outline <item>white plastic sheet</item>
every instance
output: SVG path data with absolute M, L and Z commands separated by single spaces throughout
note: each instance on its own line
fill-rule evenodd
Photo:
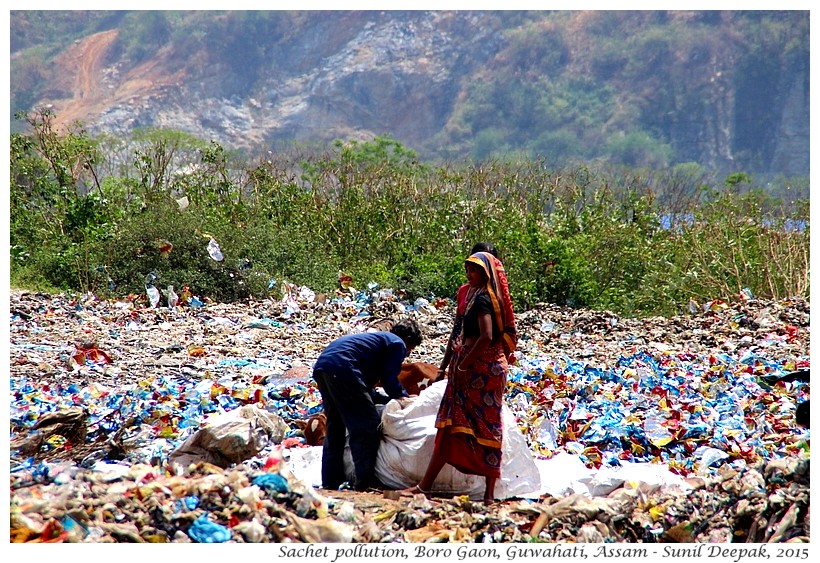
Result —
M 669 471 L 666 466 L 661 464 L 622 462 L 620 467 L 603 467 L 599 469 L 589 468 L 585 466 L 580 456 L 563 452 L 550 459 L 537 459 L 535 462 L 541 474 L 541 488 L 535 495 L 521 495 L 527 498 L 550 496 L 559 498 L 579 494 L 591 497 L 602 497 L 621 487 L 634 488 L 644 485 L 674 488 L 684 491 L 691 490 L 692 486 L 682 477 Z
M 688 490 L 692 487 L 680 476 L 670 472 L 666 466 L 658 464 L 622 462 L 620 467 L 595 469 L 586 467 L 580 456 L 563 452 L 550 459 L 534 459 L 523 435 L 518 428 L 510 410 L 505 406 L 502 411 L 504 427 L 502 476 L 496 484 L 496 498 L 514 498 L 564 497 L 577 494 L 593 497 L 605 496 L 620 487 L 637 487 L 644 484 Z M 430 386 L 404 408 L 395 400 L 385 405 L 382 417 L 384 436 L 377 459 L 376 474 L 387 487 L 404 488 L 417 484 L 422 477 L 432 453 L 436 431 L 435 418 L 447 382 L 443 381 Z M 309 448 L 293 448 L 286 453 L 288 466 L 297 478 L 316 487 L 321 486 L 321 445 Z M 483 497 L 484 477 L 463 474 L 446 464 L 435 483 L 434 490 L 439 492 L 466 494 L 478 500 Z M 348 448 L 345 458 L 347 474 L 352 477 L 352 464 Z
M 436 433 L 435 420 L 447 381 L 440 381 L 424 389 L 419 395 L 403 409 L 397 400 L 386 404 L 382 419 L 384 437 L 377 457 L 376 474 L 380 481 L 389 487 L 404 488 L 417 484 L 423 476 L 433 452 Z M 502 444 L 502 465 L 501 478 L 496 482 L 495 492 L 496 498 L 502 499 L 520 496 L 540 489 L 540 475 L 524 437 L 518 428 L 513 415 L 505 405 L 502 409 L 503 439 Z M 471 498 L 480 499 L 484 497 L 485 477 L 465 474 L 446 464 L 433 484 L 433 492 L 468 494 Z

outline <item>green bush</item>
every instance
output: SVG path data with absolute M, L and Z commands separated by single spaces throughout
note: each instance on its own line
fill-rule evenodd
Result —
M 576 307 L 605 308 L 627 315 L 671 314 L 684 311 L 689 300 L 732 299 L 745 287 L 761 298 L 809 295 L 809 204 L 794 194 L 808 192 L 798 181 L 796 189 L 777 187 L 784 200 L 762 192 L 747 174 L 732 174 L 718 188 L 706 188 L 707 178 L 698 170 L 675 169 L 648 175 L 635 169 L 553 168 L 540 159 L 506 159 L 433 168 L 418 161 L 414 152 L 386 136 L 370 142 L 339 142 L 326 149 L 247 164 L 214 143 L 205 144 L 171 131 L 140 135 L 132 166 L 119 176 L 95 174 L 91 185 L 82 170 L 93 171 L 105 160 L 99 145 L 81 134 L 61 137 L 49 128 L 48 116 L 29 119 L 33 134 L 12 136 L 10 204 L 10 257 L 12 284 L 95 293 L 113 297 L 130 293 L 144 295 L 146 279 L 163 291 L 169 284 L 221 302 L 265 297 L 279 292 L 285 281 L 330 294 L 338 287 L 340 272 L 352 276 L 354 288 L 365 290 L 370 282 L 401 292 L 407 298 L 453 297 L 464 278 L 464 260 L 473 243 L 490 240 L 501 251 L 516 308 L 521 311 L 543 301 Z M 219 244 L 224 260 L 216 261 L 207 252 L 211 237 Z M 177 202 L 188 197 L 186 210 Z

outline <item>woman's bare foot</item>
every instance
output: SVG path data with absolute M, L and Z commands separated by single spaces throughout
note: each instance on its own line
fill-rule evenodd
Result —
M 422 490 L 418 485 L 409 488 L 403 489 L 399 491 L 400 495 L 404 497 L 412 497 L 418 494 L 422 494 L 429 498 L 431 492 Z

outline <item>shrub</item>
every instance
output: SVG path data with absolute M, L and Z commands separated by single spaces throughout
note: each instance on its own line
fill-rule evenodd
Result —
M 628 315 L 669 314 L 683 311 L 690 299 L 732 299 L 746 286 L 759 297 L 778 298 L 809 293 L 809 205 L 794 194 L 808 192 L 800 183 L 778 189 L 789 201 L 777 199 L 757 188 L 752 177 L 737 172 L 717 188 L 704 188 L 709 180 L 700 170 L 678 169 L 649 176 L 634 169 L 552 168 L 541 159 L 510 158 L 434 168 L 417 161 L 415 153 L 386 136 L 367 143 L 339 142 L 326 150 L 246 164 L 215 143 L 205 144 L 173 132 L 155 132 L 141 137 L 131 166 L 118 176 L 98 174 L 97 163 L 103 161 L 98 146 L 84 134 L 56 135 L 46 114 L 30 121 L 33 135 L 12 135 L 10 203 L 11 274 L 13 283 L 65 290 L 94 291 L 103 295 L 144 294 L 147 279 L 159 288 L 188 286 L 195 294 L 224 302 L 265 297 L 286 281 L 324 293 L 337 289 L 340 271 L 353 276 L 353 286 L 364 291 L 370 282 L 402 292 L 408 298 L 452 297 L 464 279 L 463 259 L 476 241 L 492 241 L 501 251 L 516 308 L 521 311 L 543 301 L 578 307 L 604 308 Z M 217 262 L 207 252 L 212 237 L 220 246 L 224 259 Z M 183 212 L 176 200 L 184 194 L 190 202 Z

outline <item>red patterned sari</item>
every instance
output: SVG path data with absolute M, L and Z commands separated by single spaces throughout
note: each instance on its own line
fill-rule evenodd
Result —
M 448 383 L 437 416 L 436 426 L 439 430 L 436 439 L 436 447 L 447 462 L 463 473 L 495 477 L 500 477 L 501 465 L 502 429 L 501 412 L 509 365 L 508 358 L 513 359 L 516 343 L 515 321 L 505 273 L 501 262 L 490 254 L 482 252 L 473 255 L 467 260 L 483 267 L 489 282 L 466 299 L 465 316 L 475 304 L 478 297 L 486 293 L 493 310 L 493 338 L 491 344 L 467 372 L 460 372 L 455 368 L 467 352 L 463 345 L 463 325 L 453 347 L 454 358 L 449 365 Z

